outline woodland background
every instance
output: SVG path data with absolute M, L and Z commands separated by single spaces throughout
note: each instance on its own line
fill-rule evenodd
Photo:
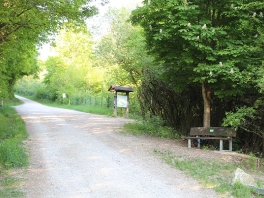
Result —
M 215 0 L 145 0 L 141 7 L 131 10 L 125 8 L 119 9 L 109 9 L 103 19 L 110 26 L 105 26 L 105 34 L 99 37 L 92 35 L 92 29 L 88 29 L 86 23 L 87 18 L 97 14 L 98 10 L 85 0 L 62 1 L 40 0 L 5 0 L 1 2 L 0 39 L 0 97 L 14 99 L 14 90 L 18 94 L 33 95 L 37 98 L 41 98 L 68 104 L 90 104 L 89 99 L 99 97 L 101 101 L 93 105 L 101 104 L 107 108 L 112 108 L 112 93 L 107 92 L 111 84 L 132 86 L 136 92 L 131 94 L 130 114 L 145 119 L 159 119 L 161 125 L 173 127 L 175 132 L 180 135 L 187 135 L 191 127 L 230 126 L 237 128 L 238 136 L 235 141 L 235 149 L 246 153 L 253 152 L 261 156 L 264 152 L 264 102 L 263 98 L 264 84 L 264 5 L 263 1 L 236 0 L 232 1 L 223 0 L 219 1 Z M 46 42 L 51 42 L 53 54 L 46 61 L 38 60 L 38 48 Z M 67 96 L 66 101 L 61 97 L 64 92 Z

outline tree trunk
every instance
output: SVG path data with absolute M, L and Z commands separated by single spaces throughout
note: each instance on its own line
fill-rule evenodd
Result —
M 8 81 L 8 98 L 10 99 L 14 99 L 15 98 L 14 93 L 14 86 L 16 82 L 16 80 L 14 79 L 12 79 Z
M 211 92 L 209 88 L 203 83 L 202 84 L 202 93 L 204 105 L 203 123 L 203 127 L 210 127 L 210 113 L 211 105 L 210 107 L 211 97 Z

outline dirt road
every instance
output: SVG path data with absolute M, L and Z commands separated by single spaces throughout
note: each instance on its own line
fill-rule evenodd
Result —
M 30 152 L 30 165 L 28 169 L 24 174 L 24 181 L 22 188 L 28 198 L 184 198 L 196 198 L 217 197 L 216 193 L 211 189 L 205 189 L 196 181 L 188 177 L 181 172 L 172 168 L 163 162 L 154 154 L 153 150 L 168 146 L 174 146 L 173 140 L 162 140 L 157 138 L 120 134 L 118 131 L 122 125 L 131 120 L 120 118 L 112 118 L 104 116 L 78 112 L 74 111 L 48 107 L 18 96 L 25 104 L 15 107 L 17 111 L 26 122 L 28 132 L 30 136 L 26 144 Z

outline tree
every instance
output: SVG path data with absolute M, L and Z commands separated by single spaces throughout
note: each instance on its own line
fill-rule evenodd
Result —
M 258 93 L 255 88 L 257 75 L 256 72 L 261 65 L 263 58 L 263 43 L 259 46 L 259 38 L 263 31 L 263 13 L 264 3 L 261 1 L 246 1 L 236 0 L 231 2 L 226 0 L 221 1 L 207 0 L 209 1 L 197 0 L 192 1 L 158 0 L 152 0 L 150 1 L 144 0 L 144 6 L 137 9 L 132 12 L 131 20 L 135 24 L 140 24 L 144 29 L 149 52 L 155 56 L 157 61 L 163 65 L 164 78 L 173 83 L 176 91 L 180 92 L 186 89 L 187 85 L 200 83 L 201 87 L 204 105 L 204 112 L 203 127 L 210 127 L 210 119 L 211 103 L 214 97 L 222 98 L 239 96 L 250 90 L 254 94 Z
M 33 0 L 29 1 L 22 0 L 5 0 L 0 4 L 1 10 L 0 14 L 1 18 L 0 28 L 1 38 L 1 43 L 20 38 L 14 38 L 18 32 L 22 32 L 27 31 L 29 38 L 39 41 L 39 36 L 42 42 L 48 38 L 46 36 L 55 32 L 66 22 L 83 23 L 86 18 L 96 13 L 98 11 L 92 6 L 88 6 L 90 1 L 84 0 L 80 0 L 68 1 L 64 0 L 55 2 L 51 0 Z
M 105 63 L 109 65 L 109 74 L 113 73 L 113 75 L 110 75 L 114 84 L 118 83 L 127 85 L 132 84 L 138 88 L 140 85 L 142 76 L 144 71 L 152 62 L 152 57 L 148 56 L 146 52 L 145 39 L 143 33 L 142 27 L 134 27 L 128 19 L 131 12 L 130 10 L 123 8 L 119 9 L 110 9 L 107 14 L 107 18 L 109 19 L 110 25 L 109 31 L 107 33 L 100 41 L 96 48 L 96 55 Z
M 1 75 L 4 79 L 4 81 L 0 84 L 5 84 L 6 88 L 2 90 L 6 90 L 7 94 L 1 95 L 9 98 L 13 98 L 14 96 L 13 92 L 14 93 L 13 89 L 14 89 L 15 82 L 23 76 L 26 75 L 30 75 L 36 73 L 38 69 L 36 60 L 37 52 L 34 43 L 30 41 L 18 42 L 14 40 L 6 43 L 1 44 L 3 48 L 4 46 L 5 52 L 2 56 L 2 60 L 0 61 L 1 67 L 0 71 Z
M 46 65 L 47 72 L 45 75 L 44 83 L 50 87 L 51 87 L 53 92 L 57 94 L 58 97 L 60 97 L 62 93 L 66 93 L 70 97 L 77 93 L 83 93 L 97 94 L 101 92 L 102 86 L 105 76 L 105 69 L 103 65 L 96 65 L 92 51 L 92 45 L 91 36 L 89 32 L 85 26 L 76 26 L 73 24 L 65 24 L 65 28 L 60 31 L 56 39 L 54 45 L 53 50 L 57 56 L 47 58 Z
M 9 90 L 2 90 L 1 93 L 8 92 L 12 95 L 12 88 L 17 79 L 23 75 L 28 75 L 34 71 L 35 65 L 29 70 L 29 62 L 35 62 L 36 57 L 36 46 L 48 40 L 48 36 L 57 32 L 65 22 L 71 22 L 77 24 L 83 24 L 86 18 L 89 17 L 97 12 L 96 7 L 88 5 L 90 1 L 84 0 L 75 0 L 71 1 L 65 0 L 60 1 L 44 0 L 32 0 L 28 1 L 24 0 L 3 0 L 0 4 L 0 53 L 1 75 L 5 75 L 2 79 L 4 84 L 3 88 L 9 87 Z M 16 67 L 19 62 L 20 66 Z

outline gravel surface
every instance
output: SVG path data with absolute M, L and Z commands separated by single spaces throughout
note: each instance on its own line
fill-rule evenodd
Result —
M 163 150 L 170 150 L 179 155 L 198 155 L 207 158 L 213 157 L 229 159 L 226 155 L 215 153 L 208 155 L 208 152 L 196 149 L 187 149 L 187 144 L 175 141 L 143 136 L 136 136 L 119 133 L 120 127 L 131 120 L 122 118 L 115 118 L 63 109 L 48 107 L 22 97 L 16 96 L 25 103 L 15 107 L 17 111 L 26 122 L 27 130 L 30 135 L 26 143 L 30 153 L 30 167 L 22 174 L 23 182 L 21 187 L 27 198 L 142 198 L 207 198 L 218 197 L 215 191 L 204 187 L 195 180 L 187 176 L 179 170 L 172 168 L 163 162 L 158 156 L 153 153 L 154 149 Z

